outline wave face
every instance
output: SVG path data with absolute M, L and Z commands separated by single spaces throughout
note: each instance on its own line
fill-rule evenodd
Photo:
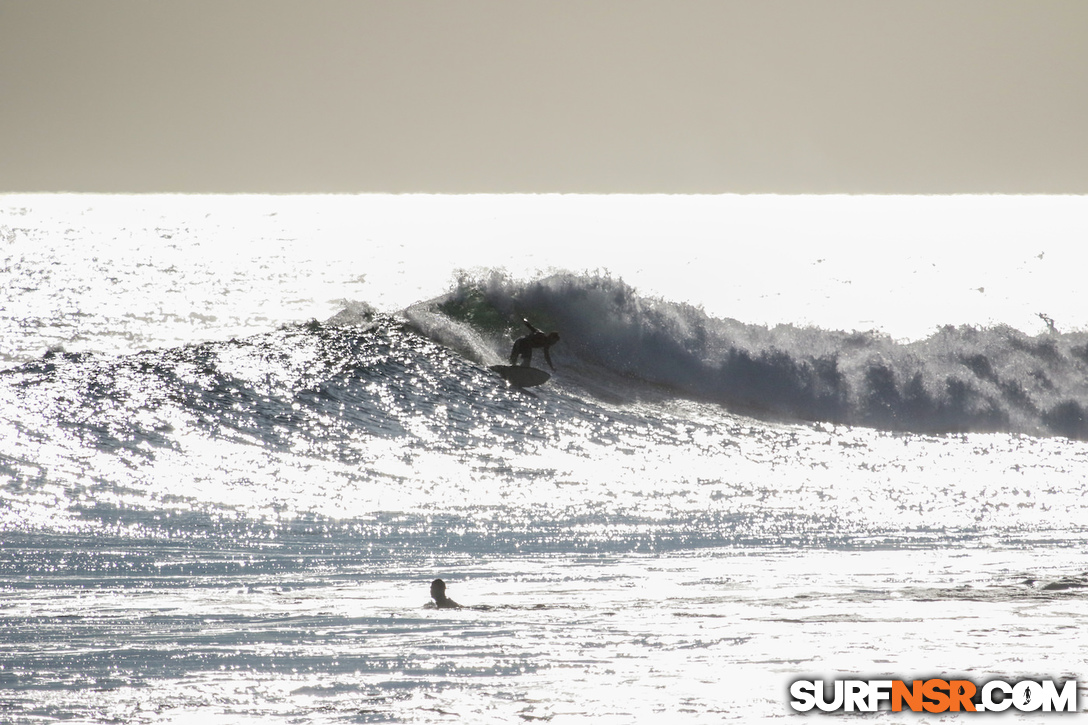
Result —
M 695 546 L 845 545 L 850 542 L 909 540 L 940 526 L 948 543 L 981 531 L 1008 532 L 1049 528 L 1058 509 L 1076 521 L 1082 480 L 1073 474 L 1085 452 L 1075 446 L 1061 457 L 1064 466 L 1033 464 L 1031 480 L 1050 481 L 1059 499 L 1024 509 L 990 505 L 1015 498 L 1026 483 L 1020 438 L 993 442 L 985 466 L 969 441 L 911 436 L 909 449 L 881 452 L 890 434 L 864 428 L 781 424 L 731 412 L 719 403 L 775 414 L 934 428 L 1012 426 L 1012 420 L 970 407 L 987 389 L 962 374 L 964 393 L 907 400 L 911 386 L 879 388 L 873 383 L 903 375 L 908 363 L 924 377 L 957 364 L 979 378 L 983 365 L 950 362 L 980 348 L 968 331 L 949 331 L 914 348 L 872 336 L 779 328 L 769 330 L 709 319 L 696 309 L 641 298 L 621 283 L 602 278 L 562 277 L 521 285 L 498 277 L 464 282 L 451 295 L 394 316 L 377 315 L 362 305 L 351 305 L 335 318 L 244 338 L 120 356 L 58 352 L 0 372 L 0 473 L 5 476 L 0 531 L 48 531 L 192 540 L 289 539 L 310 526 L 348 526 L 338 535 L 366 542 L 368 556 L 427 556 L 430 551 L 658 551 Z M 537 394 L 508 387 L 483 365 L 503 359 L 521 314 L 564 335 L 555 352 L 556 374 Z M 970 495 L 950 506 L 944 493 L 948 478 L 964 475 L 937 465 L 950 442 L 971 472 Z M 1045 361 L 1046 342 L 994 331 L 973 333 L 982 340 L 1021 340 L 1006 357 Z M 914 472 L 902 479 L 871 475 L 874 456 Z M 1070 442 L 1043 436 L 1030 444 L 1047 455 Z M 986 383 L 997 388 L 1007 369 L 991 362 Z M 960 350 L 938 349 L 937 341 L 955 340 Z
M 513 339 L 524 332 L 517 321 L 526 316 L 540 328 L 561 331 L 562 341 L 554 350 L 567 376 L 572 372 L 584 383 L 632 394 L 646 384 L 661 386 L 679 395 L 722 404 L 738 412 L 924 433 L 971 432 L 1008 432 L 1088 439 L 1088 333 L 1026 335 L 1009 327 L 944 327 L 926 339 L 902 344 L 881 333 L 833 331 L 789 325 L 768 327 L 709 317 L 700 308 L 639 295 L 624 282 L 605 276 L 561 274 L 533 282 L 516 281 L 500 273 L 463 276 L 449 296 L 408 310 L 408 315 L 424 333 L 483 362 L 501 359 Z
M 563 275 L 528 283 L 490 275 L 462 279 L 448 295 L 393 315 L 380 315 L 359 302 L 332 318 L 243 338 L 118 356 L 57 352 L 0 372 L 0 472 L 8 482 L 1 491 L 0 532 L 41 531 L 232 540 L 296 536 L 296 526 L 348 526 L 340 535 L 394 558 L 442 549 L 466 552 L 655 551 L 696 546 L 844 546 L 849 542 L 910 541 L 938 527 L 947 543 L 979 534 L 1049 530 L 1059 510 L 1068 522 L 1079 521 L 1084 448 L 1054 435 L 992 439 L 983 459 L 968 438 L 892 435 L 877 428 L 912 431 L 1002 430 L 1084 437 L 1083 343 L 1074 336 L 1025 337 L 1010 330 L 951 329 L 907 346 L 879 336 L 786 327 L 766 328 L 710 318 L 698 309 L 640 296 L 624 283 L 604 277 Z M 521 316 L 563 335 L 553 354 L 557 372 L 545 387 L 524 392 L 509 387 L 484 366 L 505 359 Z M 1053 493 L 1026 508 L 1007 503 L 1045 481 Z M 965 489 L 963 499 L 945 500 L 949 478 Z M 903 476 L 874 475 L 881 466 L 910 471 Z M 780 418 L 816 420 L 806 425 L 780 425 Z M 938 463 L 955 448 L 951 470 Z

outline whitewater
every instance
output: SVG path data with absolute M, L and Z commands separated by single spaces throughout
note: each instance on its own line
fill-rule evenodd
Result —
M 1086 679 L 1088 608 L 1088 317 L 1079 296 L 1088 250 L 1088 201 L 1080 197 L 466 196 L 109 196 L 57 194 L 0 196 L 0 723 L 745 722 L 834 716 L 796 713 L 788 706 L 791 681 L 826 678 Z M 487 367 L 504 361 L 525 320 L 560 333 L 551 381 L 530 391 L 509 387 Z M 859 716 L 882 722 L 955 722 L 975 715 L 881 713 Z M 428 609 L 430 581 L 439 577 L 462 609 Z M 1017 721 L 1052 721 L 1055 714 L 1006 714 Z

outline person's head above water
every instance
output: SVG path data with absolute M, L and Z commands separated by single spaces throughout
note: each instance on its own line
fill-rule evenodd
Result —
M 431 584 L 430 589 L 430 593 L 438 608 L 458 608 L 461 606 L 446 596 L 445 592 L 446 586 L 443 580 L 439 579 L 435 579 Z
M 560 337 L 559 333 L 555 331 L 548 333 L 547 337 L 550 343 L 554 343 L 559 341 Z

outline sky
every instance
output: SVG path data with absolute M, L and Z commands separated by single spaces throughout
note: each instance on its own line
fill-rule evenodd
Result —
M 651 0 L 0 0 L 0 192 L 397 193 L 1083 194 L 1088 192 L 1088 6 L 1081 0 L 915 0 Z

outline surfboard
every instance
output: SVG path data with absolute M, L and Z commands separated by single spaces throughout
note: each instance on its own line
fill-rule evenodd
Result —
M 514 386 L 523 388 L 537 386 L 547 382 L 550 378 L 550 374 L 542 370 L 530 367 L 502 365 L 496 365 L 488 368 L 497 373 Z

